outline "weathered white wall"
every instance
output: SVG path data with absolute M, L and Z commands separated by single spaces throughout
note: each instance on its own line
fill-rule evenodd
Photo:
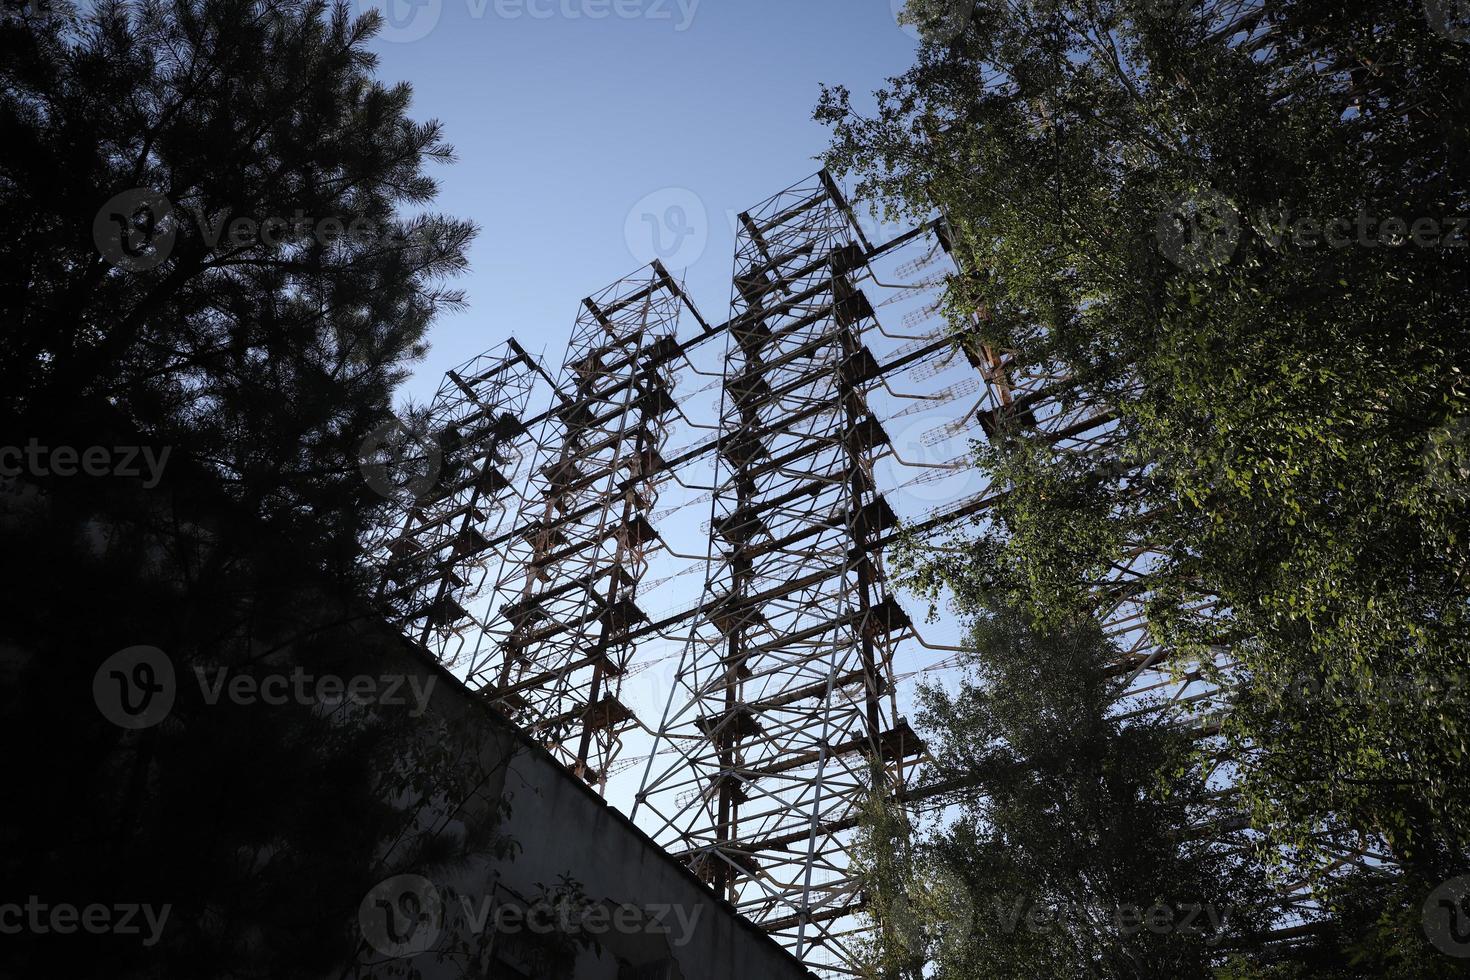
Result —
M 520 846 L 512 860 L 477 859 L 470 867 L 436 875 L 434 884 L 445 896 L 442 935 L 436 948 L 405 960 L 430 979 L 470 976 L 516 976 L 502 967 L 485 968 L 458 958 L 441 959 L 456 940 L 495 929 L 493 912 L 482 929 L 474 924 L 474 913 L 483 914 L 487 898 L 498 908 L 517 894 L 528 900 L 537 894 L 537 884 L 553 885 L 565 874 L 578 881 L 588 898 L 605 908 L 605 916 L 581 929 L 585 935 L 596 929 L 598 950 L 579 953 L 571 980 L 780 980 L 812 977 L 794 957 L 738 915 L 622 816 L 553 760 L 551 756 L 514 731 L 475 696 L 415 648 L 405 648 L 405 658 L 427 677 L 437 677 L 425 722 L 427 731 L 439 723 L 476 732 L 486 770 L 494 774 L 494 793 L 509 794 L 511 812 L 501 830 Z M 514 913 L 499 913 L 515 929 L 525 930 Z M 513 955 L 513 947 L 504 947 L 503 930 L 494 943 Z

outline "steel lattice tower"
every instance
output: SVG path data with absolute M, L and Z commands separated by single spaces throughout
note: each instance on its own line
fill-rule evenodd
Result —
M 790 942 L 798 952 L 838 942 L 833 925 L 851 917 L 861 901 L 844 859 L 849 836 L 870 792 L 899 795 L 923 746 L 898 715 L 892 678 L 894 637 L 911 625 L 886 588 L 877 538 L 894 525 L 894 514 L 874 482 L 873 455 L 889 443 L 865 396 L 880 372 L 863 339 L 875 312 L 853 277 L 863 270 L 869 248 L 835 186 L 822 174 L 739 215 L 734 308 L 725 367 L 719 477 L 711 521 L 718 548 L 705 586 L 707 615 L 694 623 L 659 740 L 678 751 L 645 775 L 635 811 L 660 841 L 752 919 Z
M 989 485 L 972 463 L 973 441 L 1039 440 L 1056 452 L 1094 458 L 1118 438 L 1116 414 L 1058 367 L 1023 362 L 943 318 L 936 294 L 958 274 L 946 225 L 937 220 L 870 243 L 836 183 L 824 171 L 739 215 L 731 319 L 711 327 L 658 262 L 583 301 L 561 370 L 554 379 L 515 342 L 450 374 L 430 412 L 444 433 L 446 479 L 413 501 L 386 556 L 383 602 L 406 631 L 449 663 L 468 663 L 466 678 L 598 790 L 636 763 L 642 770 L 632 809 L 637 822 L 721 895 L 819 971 L 853 974 L 848 935 L 863 928 L 864 898 L 849 861 L 853 837 L 872 793 L 900 802 L 912 813 L 943 805 L 958 788 L 925 777 L 925 748 L 904 719 L 907 681 L 954 668 L 960 647 L 928 643 L 888 590 L 882 555 L 902 528 L 917 539 L 939 537 L 967 522 L 982 534 L 1007 487 Z M 1097 613 L 1116 643 L 1121 704 L 1194 704 L 1200 733 L 1209 735 L 1218 694 L 1199 671 L 1183 671 L 1146 631 L 1147 570 L 1159 552 L 1146 542 L 1097 589 Z M 639 672 L 665 660 L 677 666 L 641 715 L 658 729 L 644 730 L 627 685 Z M 534 389 L 544 392 L 549 408 L 531 418 L 524 412 Z M 703 527 L 683 527 L 680 512 L 709 508 Z M 642 756 L 619 758 L 625 740 L 639 738 Z M 693 602 L 678 586 L 700 581 Z M 1212 615 L 1211 598 L 1200 597 L 1198 614 Z M 696 389 L 690 375 L 716 379 Z
M 601 785 L 620 748 L 620 735 L 636 718 L 619 697 L 620 683 L 636 648 L 630 632 L 648 620 L 636 597 L 648 566 L 645 550 L 658 544 L 648 517 L 657 502 L 670 414 L 675 413 L 671 359 L 677 351 L 676 334 L 686 303 L 680 288 L 658 263 L 583 300 L 556 388 L 557 401 L 537 431 L 537 449 L 512 535 L 504 542 L 504 563 L 493 589 L 500 608 L 485 630 L 491 642 L 472 665 L 468 680 L 590 783 Z
M 488 570 L 498 557 L 489 540 L 515 508 L 514 486 L 528 445 L 524 416 L 539 367 L 513 338 L 504 345 L 448 372 L 430 407 L 421 432 L 401 428 L 397 435 L 405 444 L 397 448 L 418 459 L 420 485 L 411 481 L 399 531 L 376 552 L 381 575 L 377 599 L 404 633 L 431 649 L 442 662 L 455 663 L 468 635 L 478 636 L 478 624 L 465 606 L 482 591 Z

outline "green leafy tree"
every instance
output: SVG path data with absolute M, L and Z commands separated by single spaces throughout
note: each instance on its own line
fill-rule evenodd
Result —
M 1211 769 L 1191 733 L 1159 712 L 1125 713 L 1120 707 L 1124 687 L 1102 669 L 1117 652 L 1089 618 L 1054 629 L 1036 629 L 1016 610 L 977 611 L 976 578 L 950 579 L 971 615 L 978 615 L 966 677 L 956 690 L 923 688 L 919 723 L 935 759 L 931 779 L 954 787 L 940 827 L 913 840 L 891 811 L 879 809 L 866 824 L 870 893 L 880 896 L 871 974 L 920 976 L 926 961 L 944 978 L 1209 976 L 1212 965 L 1265 929 L 1274 917 L 1262 872 L 1241 829 L 1220 824 L 1230 817 L 1209 777 Z
M 1466 470 L 1469 250 L 1463 229 L 1470 206 L 1470 48 L 1449 4 L 1307 0 L 1233 3 L 1143 0 L 969 4 L 963 31 L 931 31 L 915 65 L 878 94 L 876 114 L 859 114 L 843 88 L 828 89 L 816 114 L 835 128 L 830 162 L 901 214 L 947 216 L 963 271 L 948 296 L 955 322 L 1023 366 L 1041 365 L 1068 379 L 1052 396 L 1063 403 L 1088 400 L 1116 414 L 1093 453 L 1064 453 L 1016 418 L 977 460 L 1005 490 L 977 549 L 1008 601 L 1052 625 L 1091 607 L 1098 583 L 1142 545 L 1160 554 L 1124 595 L 1147 603 L 1152 638 L 1184 664 L 1227 648 L 1235 667 L 1218 681 L 1233 691 L 1225 732 L 1252 817 L 1282 856 L 1313 875 L 1329 867 L 1323 839 L 1383 849 L 1424 888 L 1466 869 L 1470 805 L 1464 770 L 1470 726 L 1462 680 L 1469 669 Z M 920 22 L 936 23 L 952 3 L 912 0 Z M 1209 617 L 1193 610 L 1202 597 L 1216 603 Z

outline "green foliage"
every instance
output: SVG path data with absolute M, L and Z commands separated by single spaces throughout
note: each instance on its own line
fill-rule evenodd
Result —
M 1102 668 L 1117 652 L 1089 619 L 1040 630 L 1015 611 L 1004 608 L 977 618 L 970 672 L 956 691 L 924 688 L 920 723 L 936 761 L 932 779 L 956 784 L 943 827 L 914 838 L 880 807 L 869 816 L 865 851 L 878 926 L 870 974 L 882 977 L 929 960 L 939 978 L 1098 976 L 1109 977 L 1207 976 L 1214 960 L 1270 920 L 1264 877 L 1240 832 L 1209 833 L 1222 812 L 1192 738 L 1158 713 L 1124 717 L 1117 710 L 1120 682 L 1106 678 Z M 973 578 L 948 580 L 961 597 L 976 597 Z
M 1116 413 L 1105 445 L 1082 459 L 1059 452 L 1018 426 L 977 461 L 1008 490 L 978 551 L 996 564 L 988 588 L 1051 624 L 1088 607 L 1103 572 L 1143 544 L 1164 554 L 1127 593 L 1148 603 L 1153 639 L 1186 661 L 1228 647 L 1238 693 L 1225 730 L 1256 825 L 1309 874 L 1323 869 L 1318 833 L 1333 829 L 1382 843 L 1422 883 L 1465 869 L 1470 791 L 1463 776 L 1470 724 L 1464 697 L 1384 695 L 1385 690 L 1447 691 L 1469 672 L 1465 415 L 1470 409 L 1466 242 L 1405 240 L 1420 219 L 1451 235 L 1469 209 L 1470 47 L 1434 30 L 1418 4 L 1375 0 L 1347 5 L 1304 0 L 1254 4 L 1051 1 L 979 5 L 962 35 L 924 45 L 915 66 L 880 93 L 876 117 L 860 117 L 842 88 L 827 90 L 817 116 L 835 127 L 829 163 L 906 215 L 942 210 L 954 228 L 964 275 L 949 292 L 952 317 L 1002 351 L 1070 378 L 1062 397 L 1087 397 Z M 1346 242 L 1295 234 L 1289 222 L 1304 218 L 1348 232 Z M 1178 213 L 1203 218 L 1204 238 L 1180 241 Z M 1202 596 L 1218 601 L 1208 618 L 1191 610 Z

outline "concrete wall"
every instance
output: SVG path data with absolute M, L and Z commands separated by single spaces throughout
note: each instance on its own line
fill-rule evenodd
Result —
M 482 748 L 481 763 L 511 809 L 499 829 L 519 847 L 510 860 L 487 857 L 431 877 L 443 912 L 437 941 L 423 952 L 399 957 L 429 978 L 473 976 L 544 978 L 547 967 L 530 958 L 525 945 L 546 941 L 540 935 L 553 927 L 562 946 L 577 945 L 573 966 L 555 969 L 559 977 L 589 980 L 774 980 L 812 976 L 793 956 L 742 918 L 632 824 L 423 653 L 405 642 L 403 658 L 435 683 L 424 722 L 426 732 L 442 725 L 474 733 Z M 364 905 L 364 927 L 371 945 L 381 946 L 389 907 L 401 913 L 397 937 L 408 936 L 407 914 L 434 903 L 434 895 L 415 895 L 405 903 L 402 882 Z M 566 875 L 581 889 L 577 901 L 544 897 L 540 886 L 554 887 Z M 474 952 L 454 956 L 457 946 Z M 394 936 L 385 936 L 392 953 Z
M 87 935 L 92 945 L 34 929 L 0 943 L 0 976 L 282 976 L 474 978 L 531 976 L 538 980 L 782 980 L 810 975 L 782 948 L 748 923 L 421 650 L 295 555 L 290 544 L 263 537 L 204 477 L 188 481 L 172 470 L 171 482 L 154 490 L 0 490 L 0 531 L 26 561 L 12 570 L 17 602 L 0 643 L 11 743 L 48 750 L 13 752 L 9 784 L 31 802 L 0 819 L 0 830 L 15 840 L 59 838 L 69 845 L 10 849 L 8 881 L 53 903 L 148 902 L 171 910 L 153 946 L 115 931 Z M 98 686 L 98 678 L 138 677 L 108 664 L 142 650 L 156 669 L 146 679 L 157 716 L 120 718 L 117 684 Z M 565 875 L 580 885 L 580 902 L 528 924 L 520 914 Z M 335 689 L 275 701 L 256 695 L 298 671 L 337 682 Z M 530 955 L 554 939 L 569 949 L 566 963 L 550 967 Z M 372 698 L 342 696 L 357 679 L 383 682 Z M 194 677 L 229 673 L 210 696 Z M 555 920 L 561 911 L 584 913 L 569 924 Z M 236 679 L 256 693 L 236 696 Z

